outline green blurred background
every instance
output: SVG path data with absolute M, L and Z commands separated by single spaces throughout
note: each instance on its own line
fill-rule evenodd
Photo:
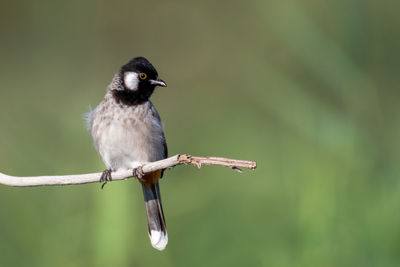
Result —
M 0 266 L 400 266 L 400 186 L 399 177 L 400 143 L 399 72 L 400 22 L 398 1 L 339 0 L 236 1 L 32 1 L 0 1 L 0 171 L 18 176 L 83 173 L 102 171 L 104 166 L 93 147 L 82 116 L 90 106 L 96 106 L 104 95 L 106 87 L 119 67 L 135 56 L 145 56 L 154 64 L 169 87 L 156 90 L 152 98 L 164 121 L 170 154 L 186 153 L 258 160 L 257 170 L 240 174 L 224 168 L 208 167 L 198 170 L 192 167 L 178 167 L 167 172 L 161 184 L 170 242 L 163 253 L 152 248 L 148 238 L 141 188 L 136 180 L 113 182 L 101 190 L 99 184 L 60 187 L 18 188 L 0 186 Z

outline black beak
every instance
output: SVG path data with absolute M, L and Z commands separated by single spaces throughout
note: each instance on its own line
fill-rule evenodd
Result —
M 155 79 L 157 80 L 150 80 L 150 83 L 157 86 L 167 87 L 167 86 L 166 82 L 159 78 Z

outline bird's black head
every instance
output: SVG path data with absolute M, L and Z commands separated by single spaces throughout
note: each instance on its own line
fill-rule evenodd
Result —
M 120 73 L 122 88 L 124 90 L 118 90 L 114 91 L 115 97 L 126 104 L 139 104 L 148 101 L 156 86 L 167 87 L 166 83 L 162 79 L 158 78 L 158 74 L 156 70 L 150 62 L 146 58 L 142 57 L 136 57 L 126 64 L 121 67 Z

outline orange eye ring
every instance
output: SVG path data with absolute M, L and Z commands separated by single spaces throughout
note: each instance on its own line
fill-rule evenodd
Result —
M 139 76 L 140 79 L 143 80 L 147 78 L 147 75 L 144 73 L 140 73 Z

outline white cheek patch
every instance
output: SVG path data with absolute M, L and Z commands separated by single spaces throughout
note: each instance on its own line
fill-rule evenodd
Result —
M 138 74 L 134 72 L 127 72 L 126 74 L 125 72 L 124 80 L 125 86 L 129 89 L 134 91 L 138 89 L 139 80 L 138 78 Z

